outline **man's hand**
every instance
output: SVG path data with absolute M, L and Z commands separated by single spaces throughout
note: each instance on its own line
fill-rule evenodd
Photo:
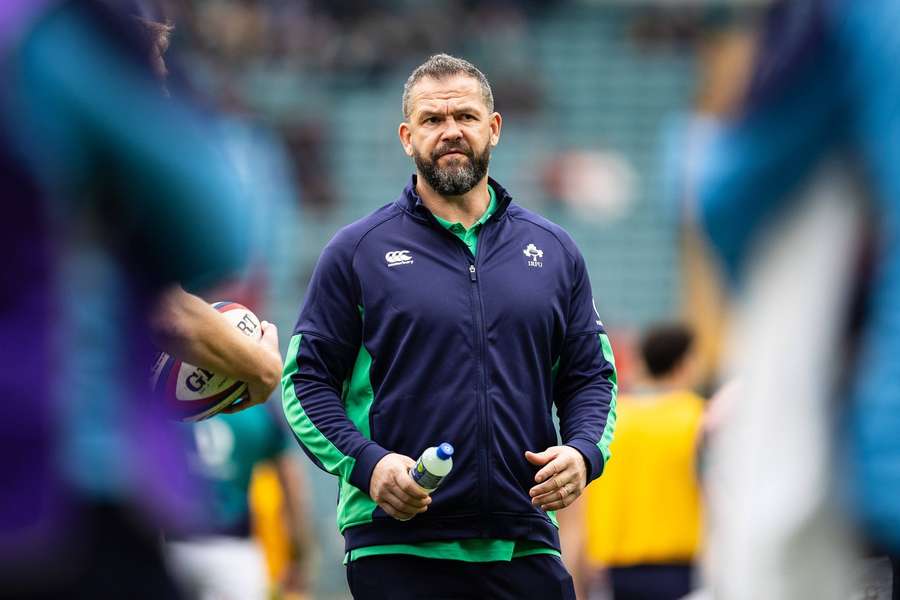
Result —
M 248 395 L 221 412 L 234 413 L 266 401 L 280 381 L 282 362 L 278 346 L 277 327 L 265 321 L 260 322 L 262 338 L 257 341 L 237 330 L 226 317 L 201 298 L 175 285 L 161 293 L 150 316 L 150 322 L 155 342 L 160 349 L 188 363 L 199 366 L 219 375 L 246 382 L 248 386 Z
M 409 474 L 410 469 L 416 464 L 412 458 L 396 453 L 391 453 L 384 456 L 376 465 L 373 471 L 370 482 L 370 494 L 373 500 L 388 514 L 398 520 L 405 521 L 426 510 L 431 501 L 429 494 L 415 482 Z
M 560 510 L 568 506 L 583 492 L 587 482 L 587 471 L 584 458 L 578 450 L 571 446 L 551 446 L 542 452 L 534 453 L 526 450 L 525 457 L 531 464 L 542 467 L 535 475 L 536 484 L 529 492 L 534 506 L 539 506 L 543 511 Z
M 220 411 L 231 414 L 265 402 L 270 396 L 279 383 L 282 367 L 282 361 L 279 350 L 277 329 L 275 325 L 266 321 L 261 321 L 261 338 L 258 342 L 259 347 L 256 351 L 259 364 L 255 377 L 247 381 L 248 391 L 248 396 Z

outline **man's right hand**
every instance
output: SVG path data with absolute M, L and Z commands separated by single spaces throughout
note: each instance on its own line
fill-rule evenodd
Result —
M 415 466 L 415 462 L 412 458 L 396 453 L 391 453 L 384 456 L 376 465 L 373 471 L 370 482 L 370 494 L 373 500 L 388 514 L 398 520 L 405 521 L 426 510 L 431 501 L 429 494 L 415 482 L 409 474 L 410 469 Z
M 246 397 L 224 409 L 220 411 L 229 415 L 266 402 L 279 383 L 283 365 L 278 344 L 278 333 L 276 325 L 262 320 L 260 324 L 262 336 L 254 347 L 256 363 L 252 378 L 246 378 L 248 392 Z

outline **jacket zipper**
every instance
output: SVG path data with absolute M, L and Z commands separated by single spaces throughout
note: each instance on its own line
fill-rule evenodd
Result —
M 489 404 L 487 394 L 487 378 L 486 374 L 484 318 L 481 303 L 481 294 L 477 276 L 477 270 L 475 262 L 470 262 L 468 269 L 472 286 L 473 315 L 475 322 L 475 329 L 477 349 L 477 369 L 479 378 L 477 396 L 479 402 L 480 420 L 482 427 L 480 438 L 484 444 L 483 451 L 479 453 L 479 464 L 480 474 L 479 499 L 482 514 L 487 515 L 489 511 L 489 457 L 492 444 L 491 435 L 491 426 L 489 414 Z M 488 531 L 483 531 L 482 536 L 489 537 Z
M 432 226 L 438 228 L 451 237 L 462 251 L 466 259 L 471 287 L 472 314 L 475 321 L 475 332 L 477 348 L 478 372 L 479 379 L 477 393 L 477 400 L 479 404 L 479 438 L 484 444 L 483 451 L 479 453 L 479 502 L 482 514 L 487 516 L 489 507 L 489 457 L 492 441 L 487 392 L 487 381 L 485 353 L 486 341 L 483 310 L 480 288 L 477 276 L 477 257 L 473 255 L 465 243 L 438 223 L 433 216 L 429 215 Z M 483 249 L 485 227 L 483 225 L 479 237 Z M 484 528 L 481 533 L 484 538 L 490 537 L 490 532 Z

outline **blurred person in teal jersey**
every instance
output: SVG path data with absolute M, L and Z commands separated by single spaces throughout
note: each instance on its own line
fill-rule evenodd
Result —
M 12 257 L 0 271 L 5 297 L 0 307 L 3 331 L 0 385 L 6 399 L 0 444 L 15 461 L 4 469 L 5 489 L 0 517 L 0 593 L 19 598 L 177 597 L 158 553 L 155 528 L 164 523 L 175 529 L 203 519 L 195 483 L 187 476 L 181 440 L 146 387 L 154 336 L 192 346 L 179 329 L 151 330 L 151 315 L 159 317 L 159 299 L 179 283 L 189 290 L 201 291 L 237 272 L 246 260 L 250 237 L 243 227 L 243 207 L 230 168 L 217 149 L 208 118 L 175 98 L 165 100 L 148 62 L 149 52 L 131 20 L 95 2 L 12 2 L 0 8 L 0 70 L 5 83 L 0 93 L 0 182 L 12 214 L 4 222 L 4 239 L 11 241 Z
M 191 468 L 213 485 L 213 501 L 210 506 L 212 525 L 204 532 L 185 538 L 170 538 L 167 552 L 172 570 L 187 588 L 200 598 L 246 600 L 269 598 L 269 587 L 262 548 L 253 536 L 252 514 L 248 496 L 254 467 L 269 462 L 275 467 L 285 504 L 286 527 L 290 548 L 288 569 L 282 591 L 297 594 L 304 592 L 310 552 L 310 526 L 304 518 L 302 468 L 298 463 L 293 441 L 281 424 L 284 418 L 274 416 L 268 407 L 255 407 L 235 414 L 217 415 L 208 420 L 183 426 L 191 430 L 193 442 L 189 455 Z
M 866 534 L 895 554 L 900 550 L 900 363 L 896 360 L 900 335 L 900 179 L 896 166 L 900 156 L 900 80 L 896 75 L 900 62 L 900 5 L 892 0 L 801 0 L 776 3 L 767 16 L 753 77 L 739 113 L 712 136 L 699 172 L 698 219 L 718 252 L 732 282 L 746 279 L 748 258 L 760 256 L 759 237 L 787 221 L 787 206 L 832 157 L 843 168 L 850 166 L 862 181 L 874 216 L 870 273 L 862 268 L 853 273 L 864 287 L 858 339 L 841 338 L 840 363 L 819 372 L 822 380 L 845 380 L 846 400 L 836 427 L 838 454 L 827 467 L 848 487 Z M 808 255 L 816 255 L 856 236 L 836 235 L 818 239 L 803 248 Z M 795 281 L 781 292 L 786 297 L 810 285 L 809 272 L 797 273 Z M 841 245 L 840 255 L 856 255 L 859 248 Z M 826 180 L 826 195 L 842 186 Z M 812 540 L 806 526 L 802 534 Z M 831 408 L 823 401 L 822 410 Z

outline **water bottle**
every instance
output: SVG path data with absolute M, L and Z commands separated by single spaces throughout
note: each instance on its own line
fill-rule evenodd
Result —
M 410 475 L 416 483 L 430 493 L 436 489 L 452 468 L 452 457 L 454 450 L 451 444 L 444 442 L 438 446 L 426 449 L 419 458 L 416 464 L 410 471 Z

